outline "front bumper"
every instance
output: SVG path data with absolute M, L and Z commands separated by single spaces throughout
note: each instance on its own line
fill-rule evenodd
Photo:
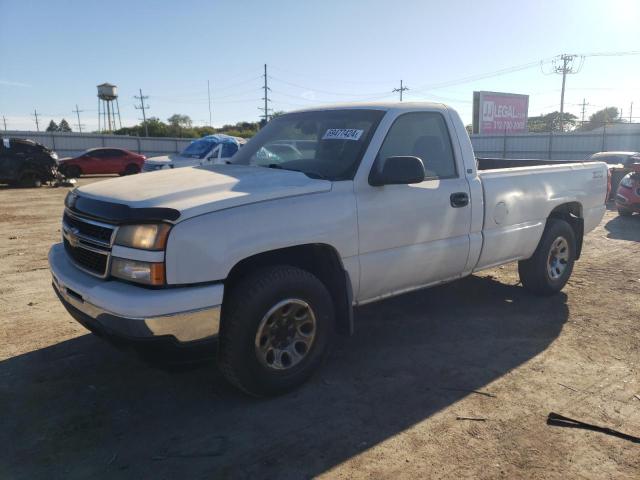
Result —
M 632 189 L 628 189 L 622 190 L 622 188 L 619 189 L 615 197 L 615 202 L 618 207 L 622 207 L 629 210 L 640 212 L 640 187 L 635 187 Z
M 91 331 L 111 337 L 134 341 L 154 339 L 171 340 L 179 344 L 186 344 L 215 338 L 219 332 L 221 307 L 224 288 L 222 284 L 162 289 L 149 289 L 115 280 L 103 280 L 84 273 L 72 264 L 61 243 L 52 247 L 49 253 L 49 262 L 53 280 L 53 287 L 65 307 L 73 317 Z

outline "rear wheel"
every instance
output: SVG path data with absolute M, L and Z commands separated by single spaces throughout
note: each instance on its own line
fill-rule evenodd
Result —
M 125 168 L 124 175 L 130 175 L 134 174 L 139 173 L 140 169 L 136 164 L 130 164 Z
M 290 266 L 277 266 L 263 269 L 247 276 L 234 287 L 224 305 L 218 359 L 221 371 L 230 382 L 247 393 L 256 396 L 280 394 L 297 387 L 310 377 L 320 364 L 326 353 L 334 314 L 331 296 L 322 282 L 309 272 Z
M 630 210 L 622 207 L 618 207 L 617 210 L 619 215 L 622 216 L 631 216 L 633 215 L 633 211 Z
M 81 176 L 82 172 L 80 168 L 76 165 L 70 165 L 72 166 L 66 167 L 64 172 L 66 177 L 71 178 L 78 178 Z
M 566 221 L 552 217 L 547 223 L 541 239 L 532 257 L 517 264 L 520 278 L 524 287 L 539 295 L 552 295 L 558 292 L 564 287 L 571 275 L 575 259 L 576 245 L 575 235 L 573 229 Z

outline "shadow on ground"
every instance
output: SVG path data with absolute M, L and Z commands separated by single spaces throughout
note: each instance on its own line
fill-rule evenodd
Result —
M 172 373 L 148 365 L 134 356 L 113 349 L 96 337 L 87 335 L 0 362 L 0 410 L 2 414 L 0 476 L 4 478 L 193 478 L 304 478 L 322 473 L 374 445 L 397 434 L 468 395 L 464 390 L 483 389 L 486 385 L 540 353 L 558 336 L 568 315 L 565 294 L 543 299 L 530 295 L 521 288 L 498 283 L 490 278 L 470 277 L 455 283 L 406 295 L 361 308 L 356 315 L 356 335 L 350 338 L 336 338 L 330 357 L 320 373 L 300 390 L 279 398 L 260 400 L 248 398 L 227 386 L 213 365 Z
M 607 222 L 604 226 L 605 229 L 608 233 L 606 237 L 616 239 L 640 242 L 640 215 L 628 216 L 630 217 L 618 216 Z

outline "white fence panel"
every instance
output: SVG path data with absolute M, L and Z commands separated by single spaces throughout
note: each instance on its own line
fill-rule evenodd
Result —
M 106 147 L 121 148 L 144 154 L 148 157 L 181 152 L 194 139 L 174 138 L 139 137 L 111 135 L 69 133 L 30 132 L 20 131 L 7 131 L 0 134 L 4 137 L 14 137 L 31 139 L 57 152 L 60 157 L 75 156 L 86 150 L 91 148 Z

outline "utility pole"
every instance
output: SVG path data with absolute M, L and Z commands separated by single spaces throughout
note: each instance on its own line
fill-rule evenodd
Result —
M 585 110 L 587 105 L 589 105 L 590 104 L 586 103 L 586 99 L 583 98 L 581 116 L 581 127 L 585 126 L 584 125 L 585 119 Z
M 6 120 L 5 116 L 3 115 L 4 130 L 5 132 L 7 131 Z
M 143 123 L 145 131 L 145 136 L 148 137 L 148 128 L 146 118 L 146 114 L 145 110 L 150 108 L 148 104 L 145 107 L 144 100 L 145 100 L 149 98 L 148 96 L 144 96 L 141 89 L 139 89 L 140 96 L 135 96 L 133 97 L 139 100 L 140 100 L 140 105 L 134 105 L 134 109 L 142 110 L 143 118 Z
M 632 118 L 633 110 L 633 101 L 632 103 L 631 101 L 630 106 L 629 123 L 633 123 L 632 122 L 633 116 Z M 6 131 L 6 126 L 5 129 Z
M 38 132 L 39 132 L 39 127 L 38 114 L 36 109 L 34 109 L 34 113 L 33 115 L 35 118 L 36 127 Z
M 82 133 L 82 125 L 80 121 L 80 118 L 79 113 L 81 113 L 84 111 L 80 111 L 77 104 L 76 103 L 76 108 L 75 110 L 71 110 L 75 113 L 76 113 L 78 122 L 77 123 L 79 133 Z
M 268 97 L 268 93 L 271 89 L 268 86 L 267 64 L 264 64 L 264 87 L 263 85 L 264 93 L 264 97 L 261 99 L 264 100 L 264 108 L 257 108 L 264 111 L 264 117 L 265 125 L 268 121 L 270 107 L 269 109 L 268 104 L 271 101 Z
M 210 87 L 210 83 L 208 79 L 207 81 L 208 97 L 209 117 L 209 126 L 212 127 L 212 117 L 211 100 Z
M 403 92 L 409 90 L 409 88 L 403 86 L 403 80 L 400 80 L 400 88 L 394 88 L 392 92 L 399 92 L 399 97 L 401 103 L 403 100 Z
M 562 74 L 561 102 L 560 105 L 560 119 L 559 123 L 561 132 L 565 131 L 564 130 L 564 98 L 565 92 L 566 78 L 567 74 L 577 73 L 572 64 L 577 55 L 571 54 L 562 54 L 559 58 L 561 65 L 554 67 L 555 73 Z

